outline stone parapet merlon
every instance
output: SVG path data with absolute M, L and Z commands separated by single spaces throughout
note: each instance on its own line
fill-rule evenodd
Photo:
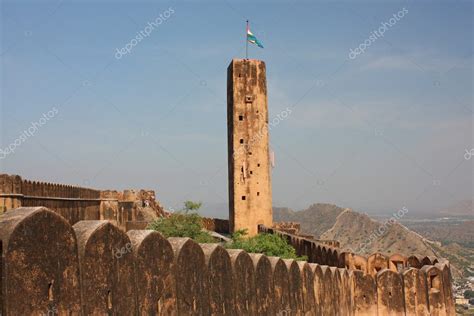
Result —
M 123 315 L 455 315 L 451 286 L 450 264 L 444 261 L 417 267 L 401 267 L 396 259 L 400 271 L 393 271 L 379 255 L 367 258 L 365 265 L 374 269 L 369 272 L 333 265 L 335 258 L 333 249 L 326 249 L 327 259 L 319 258 L 323 264 L 269 257 L 262 254 L 249 254 L 242 250 L 227 250 L 216 244 L 199 244 L 188 238 L 164 238 L 159 232 L 148 230 L 132 230 L 126 233 L 108 220 L 84 220 L 72 225 L 60 215 L 44 207 L 23 207 L 10 210 L 0 217 L 0 239 L 2 243 L 2 276 L 0 306 L 2 315 Z M 316 250 L 317 245 L 303 242 L 302 251 Z M 361 263 L 354 259 L 354 266 Z M 429 263 L 422 258 L 421 263 Z

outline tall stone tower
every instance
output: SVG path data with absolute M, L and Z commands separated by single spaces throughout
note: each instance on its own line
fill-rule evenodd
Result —
M 227 76 L 227 111 L 228 133 L 228 163 L 229 185 L 229 217 L 231 233 L 240 229 L 248 229 L 248 236 L 255 236 L 258 232 L 258 225 L 262 224 L 268 227 L 272 226 L 272 198 L 269 154 L 268 112 L 265 63 L 259 60 L 239 59 L 234 59 L 228 67 Z

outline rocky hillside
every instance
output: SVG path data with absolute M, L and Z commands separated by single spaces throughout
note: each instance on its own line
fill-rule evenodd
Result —
M 389 255 L 395 253 L 399 253 L 407 255 L 415 254 L 432 256 L 445 257 L 451 261 L 455 278 L 472 275 L 469 268 L 470 263 L 474 257 L 474 250 L 457 245 L 444 244 L 434 236 L 425 237 L 413 231 L 396 221 L 389 221 L 381 222 L 372 219 L 367 215 L 333 205 L 327 204 L 313 204 L 307 209 L 296 212 L 287 208 L 274 208 L 274 221 L 290 221 L 300 223 L 302 233 L 314 235 L 316 238 L 338 240 L 342 248 L 357 253 L 368 254 L 379 252 Z
M 344 211 L 344 209 L 331 204 L 316 203 L 304 210 L 296 212 L 288 208 L 283 208 L 273 207 L 273 217 L 275 222 L 296 222 L 300 223 L 302 233 L 314 235 L 318 239 L 323 233 L 332 228 L 336 221 L 337 216 Z
M 432 255 L 436 255 L 428 242 L 418 234 L 408 229 L 395 221 L 378 222 L 372 219 L 368 216 L 351 210 L 346 210 L 337 216 L 336 220 L 332 228 L 328 230 L 321 235 L 321 239 L 333 239 L 338 240 L 341 244 L 341 248 L 346 248 L 358 253 L 369 254 L 376 252 L 380 252 L 388 254 L 399 253 L 407 255 L 415 254 Z

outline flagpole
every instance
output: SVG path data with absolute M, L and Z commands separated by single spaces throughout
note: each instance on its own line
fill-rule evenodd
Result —
M 247 37 L 249 26 L 249 20 L 247 20 L 246 23 L 247 24 L 246 29 L 245 39 L 246 43 L 246 59 L 248 59 L 248 41 Z

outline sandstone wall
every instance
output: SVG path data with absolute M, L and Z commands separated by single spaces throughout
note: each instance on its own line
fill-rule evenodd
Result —
M 394 254 L 389 257 L 379 253 L 375 253 L 367 257 L 348 252 L 342 252 L 336 247 L 331 246 L 318 240 L 310 239 L 304 237 L 291 234 L 274 228 L 270 228 L 260 225 L 259 230 L 260 233 L 274 233 L 279 235 L 286 239 L 296 250 L 297 255 L 307 257 L 309 263 L 313 263 L 352 270 L 359 270 L 375 277 L 380 270 L 387 269 L 395 272 L 399 272 L 405 269 L 412 268 L 420 269 L 424 266 L 433 266 L 439 263 L 440 260 L 436 257 L 413 255 L 409 257 L 399 254 Z M 442 262 L 448 269 L 444 274 L 449 274 L 449 279 L 451 276 L 449 270 L 449 263 L 448 261 Z
M 216 244 L 198 244 L 187 238 L 164 238 L 156 231 L 136 230 L 125 233 L 109 221 L 97 220 L 81 221 L 72 226 L 57 213 L 42 207 L 13 209 L 0 217 L 1 261 L 1 285 L 0 308 L 2 315 L 270 315 L 410 315 L 453 315 L 448 263 L 442 262 L 417 268 L 400 267 L 400 271 L 394 271 L 384 267 L 375 274 L 333 265 L 338 256 L 333 249 L 321 249 L 320 255 L 309 255 L 329 264 L 298 262 L 256 254 L 248 254 L 241 250 L 227 250 Z M 318 250 L 310 243 L 294 240 L 300 247 L 300 252 Z M 368 266 L 377 268 L 384 265 L 377 254 Z M 347 265 L 357 264 L 348 259 Z
M 207 230 L 214 231 L 220 233 L 228 233 L 230 232 L 229 227 L 229 220 L 220 219 L 212 218 L 203 218 L 203 225 Z
M 44 206 L 54 211 L 62 216 L 72 225 L 82 220 L 109 220 L 124 230 L 129 230 L 126 228 L 146 227 L 148 218 L 144 217 L 139 208 L 143 207 L 146 202 L 151 210 L 155 210 L 156 215 L 163 215 L 163 209 L 156 200 L 154 191 L 146 190 L 126 190 L 122 192 L 110 190 L 103 191 L 67 185 L 32 181 L 26 180 L 16 175 L 0 174 L 0 214 L 18 207 L 31 207 Z

